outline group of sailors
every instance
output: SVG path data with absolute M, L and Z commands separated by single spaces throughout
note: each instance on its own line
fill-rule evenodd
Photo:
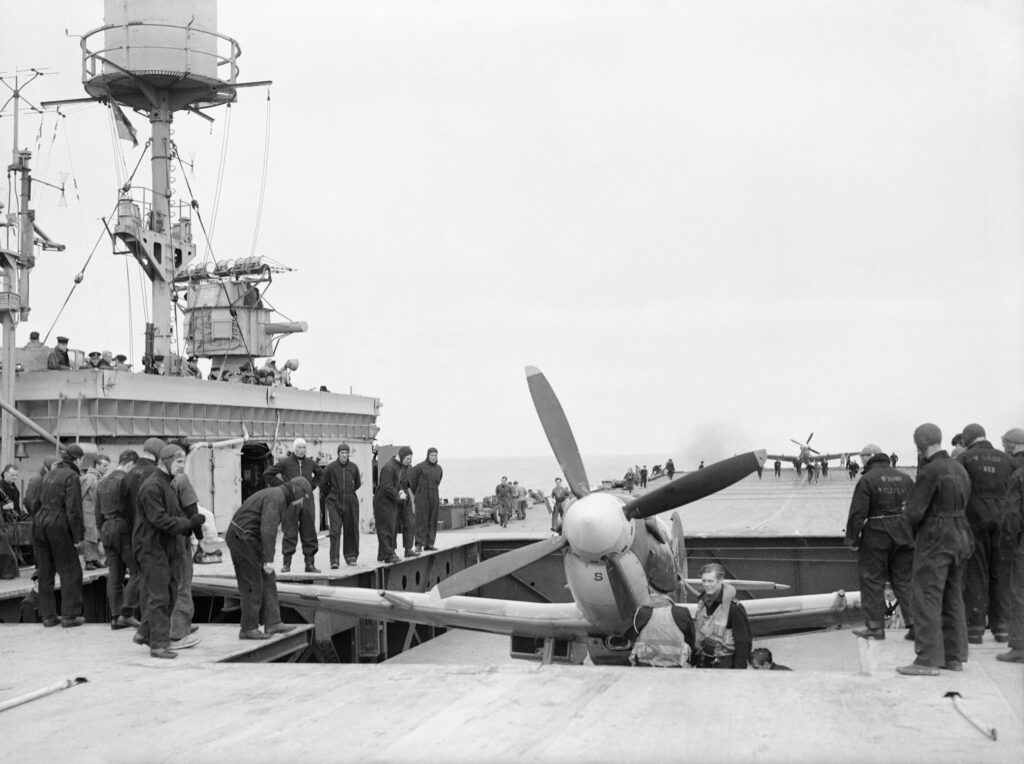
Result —
M 262 367 L 256 369 L 251 362 L 244 363 L 234 372 L 227 368 L 212 366 L 207 380 L 257 385 L 292 387 L 291 376 L 293 371 L 298 370 L 298 359 L 288 359 L 280 370 L 275 359 L 270 358 L 266 359 Z M 201 374 L 196 367 L 193 376 L 201 379 Z
M 196 645 L 191 586 L 193 556 L 190 536 L 202 541 L 204 518 L 198 507 L 198 498 L 184 470 L 187 445 L 148 438 L 141 454 L 131 449 L 122 451 L 112 469 L 109 456 L 97 455 L 87 474 L 83 474 L 85 451 L 75 442 L 62 447 L 59 458 L 45 461 L 35 490 L 26 489 L 25 507 L 32 520 L 33 547 L 38 585 L 37 606 L 43 627 L 76 627 L 83 624 L 83 575 L 78 553 L 91 547 L 97 554 L 89 567 L 107 567 L 107 594 L 113 630 L 134 628 L 133 643 L 147 646 L 154 658 L 175 658 L 177 650 Z M 55 574 L 61 578 L 61 608 L 58 616 L 54 594 Z M 105 562 L 98 559 L 99 549 L 105 554 Z M 90 539 L 89 526 L 98 534 Z
M 501 527 L 506 527 L 513 517 L 518 520 L 525 520 L 528 503 L 527 497 L 529 492 L 525 487 L 520 485 L 517 479 L 510 483 L 507 476 L 503 476 L 500 483 L 495 488 L 495 494 L 497 519 Z
M 846 531 L 846 543 L 858 552 L 861 601 L 866 626 L 853 632 L 866 639 L 885 639 L 885 583 L 890 581 L 908 629 L 906 639 L 915 641 L 915 661 L 896 670 L 903 674 L 936 676 L 941 670 L 961 671 L 968 658 L 968 644 L 981 644 L 987 629 L 997 643 L 1008 643 L 1009 651 L 995 656 L 1001 661 L 1024 663 L 1024 429 L 1012 428 L 1002 437 L 1002 451 L 992 446 L 981 424 L 969 424 L 952 440 L 959 445 L 952 455 L 941 447 L 941 428 L 927 422 L 913 432 L 919 458 L 916 480 L 895 468 L 891 459 L 874 443 L 862 449 L 863 473 L 854 491 Z
M 207 376 L 209 380 L 258 385 L 292 387 L 291 373 L 299 368 L 298 359 L 288 359 L 280 370 L 275 359 L 269 358 L 257 369 L 252 362 L 243 363 L 236 371 L 214 365 Z M 199 359 L 197 355 L 188 355 L 183 364 L 178 356 L 172 356 L 172 368 L 168 370 L 165 357 L 160 354 L 145 354 L 142 358 L 143 374 L 180 376 L 202 379 L 203 374 L 198 365 Z M 124 354 L 115 355 L 109 351 L 91 351 L 78 369 L 94 369 L 132 372 L 132 365 Z M 56 346 L 47 356 L 47 369 L 53 371 L 73 369 L 68 348 L 69 337 L 59 335 L 56 339 Z M 45 348 L 39 337 L 39 332 L 32 331 L 25 350 Z

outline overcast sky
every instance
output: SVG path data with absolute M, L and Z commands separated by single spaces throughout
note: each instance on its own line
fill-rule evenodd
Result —
M 215 259 L 248 256 L 252 251 L 266 132 L 271 131 L 266 194 L 256 251 L 298 270 L 276 281 L 265 296 L 290 319 L 308 321 L 310 332 L 284 341 L 277 358 L 300 358 L 296 384 L 381 397 L 380 441 L 439 447 L 443 455 L 545 454 L 548 447 L 529 398 L 523 366 L 540 366 L 561 398 L 584 454 L 665 452 L 683 466 L 755 448 L 792 453 L 810 431 L 822 450 L 849 450 L 872 440 L 912 460 L 912 429 L 933 420 L 949 435 L 976 420 L 994 437 L 1024 422 L 1024 19 L 1016 3 L 973 0 L 739 0 L 732 2 L 444 0 L 221 1 L 218 30 L 241 42 L 240 81 L 273 79 L 272 89 L 240 90 L 238 105 L 215 111 L 216 125 L 179 114 L 174 139 L 195 165 L 188 178 L 210 226 L 225 131 L 230 124 L 213 245 Z M 33 149 L 37 177 L 58 184 L 60 172 L 72 173 L 65 209 L 52 189 L 35 190 L 39 225 L 69 250 L 42 256 L 33 275 L 33 315 L 18 331 L 48 330 L 116 201 L 120 155 L 131 169 L 142 151 L 112 140 L 107 109 L 79 104 L 63 118 L 24 117 L 20 143 Z M 78 35 L 103 24 L 103 2 L 2 1 L 0 72 L 33 66 L 52 72 L 26 91 L 33 101 L 82 96 Z M 130 335 L 125 263 L 103 240 L 57 327 L 77 348 L 143 352 L 143 320 L 136 266 L 131 267 L 134 336 Z M 0 121 L 0 146 L 11 146 L 10 110 Z M 145 117 L 129 114 L 141 134 L 149 134 Z

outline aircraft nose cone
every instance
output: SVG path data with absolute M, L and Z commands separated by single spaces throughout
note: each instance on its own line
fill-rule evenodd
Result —
M 574 552 L 588 561 L 598 561 L 601 556 L 614 552 L 620 551 L 631 543 L 629 536 L 633 525 L 627 521 L 622 511 L 622 502 L 610 494 L 594 493 L 579 499 L 571 506 L 564 519 L 563 532 Z

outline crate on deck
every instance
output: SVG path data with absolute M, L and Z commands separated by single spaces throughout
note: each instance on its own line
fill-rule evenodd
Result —
M 446 503 L 439 508 L 438 516 L 439 526 L 443 522 L 446 529 L 455 529 L 465 527 L 466 523 L 466 507 L 454 504 Z

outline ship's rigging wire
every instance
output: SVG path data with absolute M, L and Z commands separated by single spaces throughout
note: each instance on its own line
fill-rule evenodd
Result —
M 271 102 L 270 89 L 267 87 L 264 154 L 261 175 L 261 183 L 252 246 L 250 256 L 255 257 L 263 209 L 268 171 L 270 143 L 271 111 Z
M 202 262 L 203 266 L 208 261 L 212 254 L 212 238 L 215 233 L 221 195 L 225 173 L 226 160 L 231 123 L 232 112 L 229 103 L 224 123 L 224 130 L 222 134 L 222 143 L 217 172 L 217 176 L 211 212 L 211 220 L 209 232 L 206 237 L 207 243 Z
M 125 258 L 126 274 L 126 289 L 128 304 L 128 342 L 130 357 L 130 364 L 134 365 L 134 347 L 133 343 L 134 337 L 134 324 L 132 312 L 131 287 L 130 268 L 128 258 Z
M 70 142 L 69 133 L 65 123 L 63 132 L 68 153 L 68 160 L 71 173 L 72 184 L 75 192 L 76 201 L 81 202 L 78 185 L 77 175 L 74 168 L 73 159 L 73 153 Z M 63 120 L 67 117 L 58 109 L 56 113 Z
M 81 269 L 74 278 L 74 282 L 65 300 L 50 326 L 43 340 L 44 344 L 49 338 L 55 326 L 77 287 L 84 279 L 84 273 L 96 251 L 101 243 L 106 232 L 106 228 L 104 228 L 93 247 Z

